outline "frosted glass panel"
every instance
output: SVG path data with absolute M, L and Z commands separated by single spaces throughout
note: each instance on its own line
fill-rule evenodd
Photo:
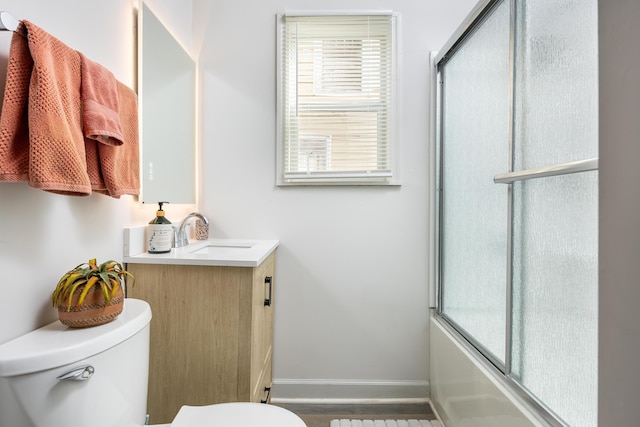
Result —
M 516 44 L 515 129 L 515 169 L 525 169 L 590 158 L 598 157 L 598 85 L 597 2 L 593 0 L 541 0 L 531 1 L 517 0 Z
M 598 172 L 590 172 L 514 183 L 513 332 L 513 349 L 512 376 L 571 426 L 589 427 L 597 425 L 597 328 L 598 282 L 597 243 Z
M 598 157 L 597 0 L 516 0 L 513 75 L 509 74 L 510 25 L 509 2 L 501 2 L 441 66 L 442 126 L 441 298 L 440 310 L 467 336 L 506 364 L 506 373 L 567 425 L 585 427 L 597 426 L 598 226 L 598 171 L 520 181 L 510 185 L 493 184 L 493 176 L 509 171 L 510 143 L 515 171 Z M 508 279 L 512 280 L 511 313 L 506 314 Z M 511 359 L 505 361 L 505 347 L 510 341 Z M 505 334 L 507 314 L 511 321 L 510 337 Z M 513 205 L 510 211 L 508 191 L 512 187 Z M 507 241 L 512 245 L 512 258 L 507 252 Z M 513 275 L 507 279 L 508 261 Z M 513 139 L 509 133 L 513 117 Z
M 443 212 L 442 219 L 443 235 L 442 254 L 443 312 L 504 363 L 505 345 L 505 331 L 507 212 L 507 187 L 493 184 L 492 177 L 507 170 L 509 157 L 509 17 L 508 2 L 503 2 L 497 8 L 444 66 L 443 100 L 445 108 L 443 116 Z

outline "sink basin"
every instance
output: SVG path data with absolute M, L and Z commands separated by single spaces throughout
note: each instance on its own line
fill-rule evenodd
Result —
M 227 254 L 235 252 L 245 252 L 250 249 L 255 245 L 252 243 L 235 243 L 231 244 L 225 243 L 210 243 L 205 246 L 197 248 L 190 252 L 193 254 L 198 255 L 215 256 L 223 254 Z
M 191 240 L 187 246 L 172 249 L 169 253 L 157 254 L 151 254 L 138 245 L 134 248 L 141 250 L 133 254 L 126 252 L 131 250 L 131 244 L 125 240 L 125 250 L 124 263 L 130 263 L 217 266 L 246 267 L 258 267 L 279 245 L 279 240 L 232 239 L 226 238 L 212 238 L 207 240 Z M 137 235 L 141 242 L 144 238 L 145 227 L 141 226 L 136 228 Z M 125 233 L 125 239 L 130 239 Z

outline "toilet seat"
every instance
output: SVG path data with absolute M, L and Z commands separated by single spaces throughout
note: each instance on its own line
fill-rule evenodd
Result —
M 182 406 L 172 423 L 171 427 L 297 427 L 306 427 L 305 422 L 292 412 L 280 407 L 268 404 L 244 402 L 234 402 L 202 406 Z

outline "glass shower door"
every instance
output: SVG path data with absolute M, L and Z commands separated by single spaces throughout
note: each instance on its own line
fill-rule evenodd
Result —
M 521 396 L 552 425 L 597 426 L 598 236 L 598 75 L 597 2 L 593 0 L 486 0 L 485 8 L 436 61 L 439 80 L 440 201 L 439 218 L 439 292 L 438 313 L 504 374 L 504 384 Z
M 442 246 L 441 263 L 441 279 L 443 283 L 441 298 L 441 313 L 472 337 L 476 346 L 481 348 L 494 359 L 494 364 L 503 365 L 505 358 L 507 218 L 508 189 L 504 186 L 496 186 L 491 178 L 504 169 L 509 157 L 509 91 L 510 86 L 509 47 L 510 20 L 508 0 L 497 5 L 470 37 L 463 43 L 442 69 L 443 81 L 442 92 L 445 114 L 442 125 L 445 142 L 442 148 L 442 174 L 441 181 L 443 186 L 441 239 L 447 243 Z
M 598 280 L 597 243 L 598 175 L 597 169 L 598 135 L 597 25 L 597 5 L 596 1 L 517 0 L 514 113 L 514 170 L 528 172 L 530 177 L 513 181 L 512 288 L 511 377 L 570 425 L 588 427 L 597 425 L 597 374 Z

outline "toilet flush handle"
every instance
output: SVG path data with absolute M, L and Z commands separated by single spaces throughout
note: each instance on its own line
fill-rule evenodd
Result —
M 65 380 L 82 381 L 87 380 L 93 375 L 95 371 L 94 367 L 90 365 L 86 365 L 75 369 L 57 377 L 58 380 L 65 381 Z

